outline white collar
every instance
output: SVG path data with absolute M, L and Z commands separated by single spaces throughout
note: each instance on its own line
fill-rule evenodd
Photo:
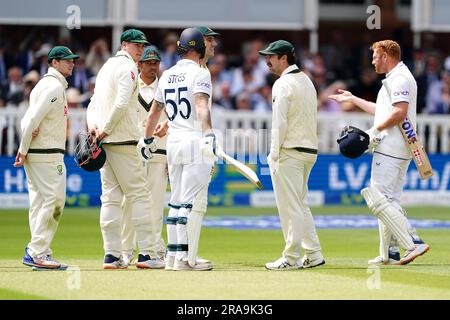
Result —
M 47 74 L 54 76 L 60 81 L 64 88 L 66 88 L 68 87 L 68 83 L 65 77 L 56 69 L 52 67 L 49 67 Z
M 177 64 L 177 65 L 180 64 L 178 65 L 185 64 L 191 64 L 200 65 L 194 61 L 190 59 L 182 59 L 178 61 Z
M 295 64 L 289 66 L 282 72 L 281 76 L 282 76 L 294 70 L 299 69 L 297 65 Z
M 142 79 L 140 73 L 139 76 L 139 87 L 142 88 L 147 87 L 156 88 L 158 81 L 158 77 L 156 77 L 154 81 L 150 84 L 147 85 Z
M 404 64 L 401 60 L 391 71 L 386 74 L 386 78 L 388 77 L 395 72 L 395 71 L 405 65 Z
M 129 58 L 130 59 L 134 62 L 134 61 L 131 55 L 127 52 L 123 50 L 119 50 L 116 54 L 116 58 L 118 56 L 125 56 Z

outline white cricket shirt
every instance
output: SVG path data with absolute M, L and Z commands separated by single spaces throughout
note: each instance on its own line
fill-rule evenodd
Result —
M 212 91 L 211 77 L 209 72 L 194 61 L 187 59 L 182 59 L 174 66 L 164 72 L 160 79 L 156 93 L 155 98 L 158 102 L 165 104 L 165 108 L 169 121 L 169 139 L 178 138 L 182 139 L 192 136 L 202 136 L 202 124 L 197 118 L 194 102 L 194 95 L 197 93 L 204 93 L 211 97 Z
M 386 120 L 393 110 L 395 103 L 404 102 L 409 103 L 407 115 L 416 129 L 416 114 L 417 92 L 417 85 L 415 80 L 408 68 L 403 62 L 399 62 L 397 66 L 388 73 L 383 81 L 383 85 L 379 92 L 377 97 L 374 124 L 376 126 Z M 387 134 L 375 150 L 376 152 L 402 159 L 411 159 L 411 154 L 408 148 L 401 132 L 397 125 L 385 130 Z

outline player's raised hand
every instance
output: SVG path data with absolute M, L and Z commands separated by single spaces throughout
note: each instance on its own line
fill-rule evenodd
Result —
M 336 101 L 340 103 L 347 102 L 351 102 L 352 98 L 353 98 L 353 94 L 349 91 L 341 89 L 339 89 L 337 90 L 338 94 L 329 95 L 328 98 Z

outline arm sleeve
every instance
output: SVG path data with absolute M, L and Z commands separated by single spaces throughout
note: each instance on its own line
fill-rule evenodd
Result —
M 26 114 L 22 123 L 22 135 L 20 145 L 18 151 L 22 154 L 26 155 L 32 140 L 32 132 L 39 127 L 40 124 L 45 117 L 53 108 L 57 107 L 63 103 L 63 95 L 61 89 L 56 86 L 49 86 L 41 91 L 37 100 L 35 104 L 29 107 L 27 114 Z
M 201 68 L 194 81 L 193 94 L 200 93 L 204 93 L 208 95 L 210 98 L 212 95 L 212 91 L 211 76 L 209 71 L 205 69 Z
M 136 65 L 131 69 L 128 67 L 119 70 L 117 76 L 117 85 L 116 96 L 113 104 L 112 111 L 109 115 L 104 128 L 103 127 L 103 131 L 110 135 L 114 128 L 122 117 L 126 110 L 129 106 L 130 100 L 134 89 L 137 85 L 136 83 L 138 75 Z
M 286 130 L 288 123 L 288 116 L 289 102 L 290 88 L 286 85 L 275 83 L 273 89 L 273 104 L 272 106 L 273 112 L 271 142 L 271 147 L 270 151 L 273 156 L 279 157 L 280 150 L 286 136 Z
M 391 84 L 391 100 L 392 104 L 403 102 L 410 103 L 410 86 L 409 82 L 407 78 L 401 75 L 397 75 L 393 80 Z

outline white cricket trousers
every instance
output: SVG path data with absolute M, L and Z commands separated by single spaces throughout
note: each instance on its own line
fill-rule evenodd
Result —
M 151 250 L 150 255 L 151 259 L 160 258 L 164 257 L 166 250 L 165 243 L 162 237 L 164 210 L 164 206 L 165 194 L 167 186 L 167 164 L 164 162 L 148 162 L 143 169 L 146 171 L 146 186 L 149 191 L 149 195 L 151 200 L 150 217 L 152 222 L 150 235 L 151 245 Z M 123 209 L 124 217 L 123 217 L 122 240 L 122 250 L 124 254 L 131 255 L 136 247 L 136 243 L 135 232 L 131 220 L 131 202 L 124 196 Z
M 36 257 L 44 255 L 51 255 L 52 251 L 50 247 L 53 239 L 58 227 L 64 208 L 66 196 L 66 168 L 63 159 L 59 161 L 49 162 L 35 162 L 25 161 L 24 166 L 27 177 L 27 182 L 30 202 L 29 217 L 29 222 L 31 234 L 31 240 L 28 245 L 29 252 L 32 257 Z
M 205 213 L 207 208 L 208 194 L 207 190 L 211 179 L 211 172 L 215 163 L 207 163 L 203 161 L 199 146 L 200 136 L 194 136 L 189 140 L 182 140 L 176 139 L 175 135 L 169 135 L 167 145 L 168 167 L 171 190 L 170 204 L 178 209 L 172 208 L 169 212 L 169 217 L 167 226 L 168 240 L 168 255 L 175 255 L 174 246 L 179 246 L 176 250 L 176 256 L 179 260 L 187 258 L 187 244 L 188 243 L 186 225 L 191 210 L 203 214 Z M 169 220 L 174 218 L 178 220 L 176 226 L 170 223 Z
M 123 214 L 121 206 L 124 194 L 130 203 L 131 218 L 136 234 L 136 240 L 140 254 L 149 255 L 151 248 L 151 241 L 150 236 L 151 228 L 150 207 L 150 198 L 145 182 L 145 174 L 137 155 L 136 146 L 119 146 L 103 145 L 106 152 L 106 161 L 103 167 L 100 171 L 101 175 L 102 189 L 100 218 L 100 222 L 104 245 L 105 254 L 110 254 L 119 257 L 122 252 L 122 239 L 121 235 Z
M 407 171 L 411 160 L 406 160 L 394 158 L 375 152 L 373 155 L 371 173 L 371 186 L 375 186 L 392 204 L 395 207 L 404 214 L 406 213 L 400 205 L 400 201 L 406 179 Z M 389 245 L 394 246 L 398 246 L 397 241 L 393 238 L 391 233 L 387 228 L 382 221 L 378 219 L 379 226 L 380 246 L 380 255 L 387 260 Z M 408 222 L 408 231 L 413 238 L 418 238 L 416 231 Z
M 286 244 L 282 255 L 287 259 L 289 263 L 294 263 L 301 258 L 301 248 L 305 251 L 306 256 L 313 259 L 317 255 L 322 255 L 319 239 L 316 230 L 312 214 L 307 201 L 309 175 L 314 165 L 314 162 L 303 161 L 292 157 L 282 150 L 279 161 L 279 168 L 274 174 L 271 169 L 271 176 L 284 239 Z

